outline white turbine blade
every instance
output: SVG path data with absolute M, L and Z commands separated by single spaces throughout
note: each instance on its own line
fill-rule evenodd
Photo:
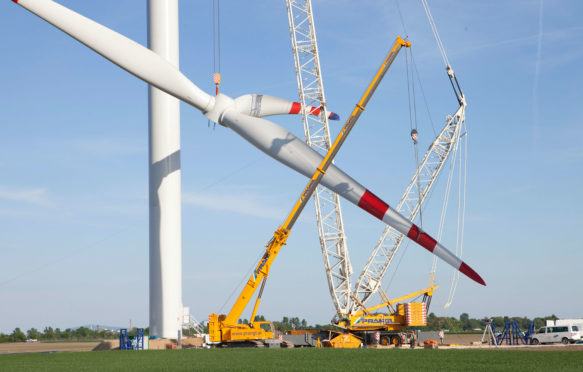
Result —
M 167 93 L 195 107 L 204 112 L 210 110 L 214 103 L 214 98 L 201 90 L 174 66 L 147 48 L 116 32 L 59 4 L 49 0 L 12 0 L 23 7 L 61 30 L 117 65 L 146 82 Z
M 271 157 L 307 177 L 311 178 L 317 167 L 321 164 L 323 157 L 294 135 L 282 127 L 268 120 L 242 114 L 233 109 L 228 109 L 221 115 L 221 124 L 233 130 L 253 145 Z M 321 182 L 325 186 L 353 203 L 357 204 L 359 199 L 365 193 L 365 188 L 333 164 L 328 169 Z
M 139 78 L 165 92 L 201 110 L 209 119 L 229 127 L 262 151 L 289 167 L 310 178 L 322 161 L 322 156 L 285 129 L 267 120 L 249 116 L 238 112 L 236 101 L 227 96 L 219 94 L 215 99 L 198 88 L 175 67 L 147 48 L 117 33 L 50 0 L 12 0 L 63 31 L 111 61 Z M 478 283 L 485 285 L 483 279 L 472 269 L 442 245 L 357 182 L 332 164 L 322 180 L 322 184 L 354 204 L 368 212 L 411 239 Z M 269 104 L 278 107 L 283 101 L 274 97 Z
M 475 271 L 442 245 L 375 195 L 334 165 L 330 165 L 321 181 L 321 184 L 384 222 L 406 236 L 473 280 L 485 286 L 484 281 Z M 309 178 L 313 175 L 317 167 L 321 164 L 323 157 L 287 130 L 267 120 L 242 114 L 233 109 L 227 109 L 222 112 L 220 120 L 222 124 L 232 129 L 256 147 L 276 160 Z
M 316 116 L 320 115 L 322 108 L 310 106 L 303 106 L 299 103 L 280 98 L 267 95 L 250 94 L 239 97 L 235 99 L 238 111 L 247 115 L 257 117 L 262 117 L 274 115 L 289 114 L 296 114 L 307 113 Z M 327 117 L 331 120 L 338 120 L 340 119 L 339 115 L 333 112 L 327 111 Z

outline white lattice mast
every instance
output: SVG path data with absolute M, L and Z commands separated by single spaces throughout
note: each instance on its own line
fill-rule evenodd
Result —
M 311 0 L 286 0 L 287 8 L 300 103 L 304 106 L 324 107 L 319 116 L 303 114 L 303 121 L 306 143 L 321 154 L 325 155 L 331 145 L 324 92 L 311 4 Z M 323 187 L 319 186 L 316 191 L 314 197 L 316 215 L 322 253 L 330 291 L 337 311 L 344 312 L 348 310 L 351 302 L 349 277 L 352 273 L 343 226 L 340 204 L 338 195 Z
M 446 125 L 431 145 L 401 199 L 396 209 L 411 220 L 415 218 L 429 193 L 442 168 L 451 152 L 456 147 L 465 124 L 465 100 L 462 95 L 460 106 L 454 115 L 446 117 Z M 404 236 L 392 228 L 386 228 L 383 232 L 355 285 L 354 293 L 363 304 L 380 289 L 381 281 L 399 248 Z M 421 191 L 418 191 L 418 185 Z

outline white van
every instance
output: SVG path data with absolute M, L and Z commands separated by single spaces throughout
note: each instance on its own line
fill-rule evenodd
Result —
M 575 342 L 581 340 L 581 333 L 578 326 L 574 325 L 565 325 L 561 326 L 548 326 L 540 328 L 536 333 L 532 335 L 532 344 L 536 345 L 538 344 L 551 343 L 555 343 L 560 342 L 564 344 L 574 343 Z

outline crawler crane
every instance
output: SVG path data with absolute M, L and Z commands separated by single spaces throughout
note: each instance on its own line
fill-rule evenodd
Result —
M 333 198 L 324 198 L 323 202 L 316 201 L 316 212 L 324 262 L 332 299 L 337 311 L 332 322 L 345 330 L 345 333 L 334 338 L 330 335 L 325 337 L 332 347 L 358 347 L 362 343 L 377 343 L 369 338 L 378 332 L 381 344 L 396 344 L 400 341 L 399 333 L 404 327 L 426 325 L 422 322 L 411 323 L 412 318 L 423 319 L 423 303 L 427 311 L 434 290 L 432 273 L 429 288 L 390 301 L 380 288 L 382 279 L 405 236 L 388 225 L 374 249 L 353 290 L 349 289 L 352 270 L 345 242 L 339 203 L 332 208 L 323 203 L 334 203 Z M 445 126 L 430 146 L 396 209 L 412 220 L 417 216 L 436 179 L 450 155 L 454 158 L 465 129 L 465 98 L 447 58 L 426 1 L 422 1 L 446 66 L 446 70 L 460 107 L 453 115 L 447 117 Z M 311 0 L 286 0 L 300 100 L 324 101 L 323 87 Z M 328 130 L 326 120 L 317 126 L 318 117 L 303 115 L 307 143 L 319 148 Z M 366 309 L 365 304 L 376 292 L 382 297 L 382 304 Z M 421 303 L 395 304 L 421 294 L 425 297 Z M 379 310 L 386 306 L 390 309 L 386 314 L 371 314 L 372 311 Z M 405 310 L 416 315 L 407 319 Z
M 211 342 L 227 344 L 234 342 L 259 341 L 272 339 L 274 334 L 273 325 L 269 322 L 261 321 L 255 321 L 255 318 L 267 277 L 272 263 L 282 247 L 286 242 L 292 228 L 310 198 L 348 135 L 354 126 L 380 82 L 402 47 L 410 47 L 410 42 L 397 37 L 396 42 L 353 111 L 326 155 L 297 201 L 284 223 L 274 232 L 273 236 L 267 244 L 265 253 L 253 272 L 228 315 L 210 314 L 209 319 L 209 333 Z M 238 320 L 260 284 L 261 286 L 248 324 L 238 324 Z
M 362 309 L 351 314 L 337 313 L 331 322 L 336 326 L 342 328 L 347 332 L 329 340 L 330 347 L 351 348 L 359 347 L 362 343 L 367 344 L 378 343 L 382 345 L 400 345 L 402 338 L 402 330 L 407 327 L 416 326 L 425 326 L 427 322 L 427 309 L 431 301 L 432 295 L 437 286 L 431 285 L 427 288 L 390 301 L 384 292 L 379 292 L 384 302 L 380 304 L 367 308 L 354 295 L 354 299 Z M 423 295 L 423 300 L 419 302 L 413 302 L 403 303 L 403 301 Z M 375 311 L 385 307 L 389 309 L 389 313 L 376 313 Z M 374 337 L 378 337 L 375 341 L 371 340 Z

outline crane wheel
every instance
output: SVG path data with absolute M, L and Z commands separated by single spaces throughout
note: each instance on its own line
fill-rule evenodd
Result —
M 392 339 L 388 336 L 382 336 L 380 339 L 380 344 L 384 346 L 387 346 L 391 344 L 392 343 Z
M 390 341 L 391 339 L 391 344 L 396 345 L 394 346 L 399 346 L 401 344 L 401 340 L 399 335 L 393 335 L 395 336 L 391 336 Z

